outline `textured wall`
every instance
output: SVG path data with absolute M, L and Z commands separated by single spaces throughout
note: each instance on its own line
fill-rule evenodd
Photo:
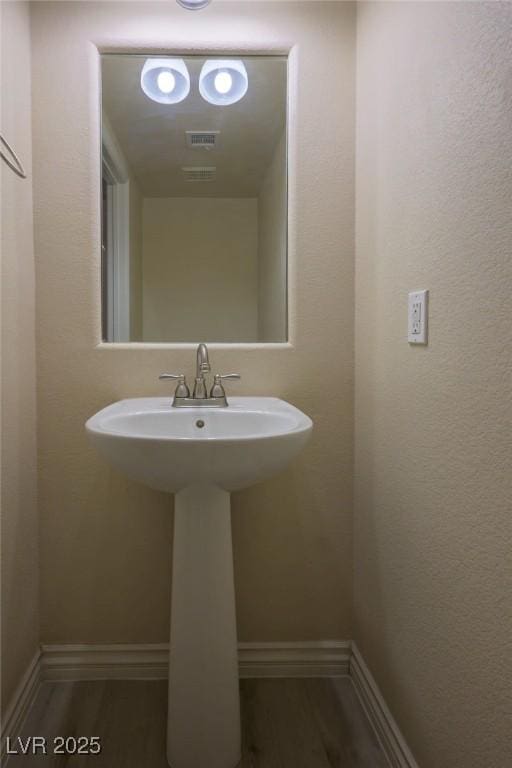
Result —
M 145 198 L 143 204 L 143 341 L 231 342 L 239 339 L 248 342 L 257 341 L 257 290 L 258 204 L 255 198 L 170 197 L 166 198 Z
M 38 317 L 39 466 L 41 521 L 42 636 L 44 641 L 163 641 L 167 638 L 172 524 L 170 499 L 120 477 L 96 456 L 86 440 L 83 423 L 95 411 L 118 398 L 171 392 L 157 377 L 164 370 L 194 371 L 192 347 L 96 347 L 100 337 L 98 125 L 98 61 L 92 41 L 127 50 L 136 45 L 169 50 L 173 41 L 189 47 L 255 49 L 249 41 L 278 50 L 297 44 L 292 54 L 290 157 L 290 344 L 283 346 L 212 346 L 211 356 L 215 369 L 240 371 L 243 378 L 236 392 L 282 396 L 302 408 L 315 420 L 314 438 L 301 457 L 280 477 L 234 496 L 234 549 L 240 637 L 245 641 L 350 637 L 353 332 L 354 66 L 354 7 L 348 3 L 214 3 L 200 14 L 188 13 L 173 3 L 37 3 L 33 7 L 34 122 L 35 224 Z M 343 98 L 332 99 L 333 81 Z M 318 114 L 329 114 L 331 119 L 319 125 Z
M 22 161 L 28 176 L 24 181 L 18 177 L 0 160 L 1 208 L 1 316 L 2 324 L 1 343 L 2 392 L 1 405 L 2 433 L 1 524 L 2 636 L 2 714 L 8 705 L 14 690 L 35 652 L 38 644 L 38 572 L 36 484 L 36 410 L 34 258 L 32 230 L 31 130 L 30 107 L 30 21 L 28 4 L 21 2 L 2 2 L 0 7 L 1 37 L 1 55 L 2 133 L 11 143 Z
M 359 4 L 357 76 L 356 399 L 355 637 L 422 768 L 502 768 L 512 765 L 511 714 L 512 476 L 511 344 L 509 336 L 512 223 L 512 5 L 508 3 L 391 3 Z M 430 288 L 430 342 L 427 348 L 409 347 L 406 340 L 407 291 Z

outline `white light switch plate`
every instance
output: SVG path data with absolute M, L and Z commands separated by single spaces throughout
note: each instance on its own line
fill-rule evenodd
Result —
M 422 290 L 409 293 L 408 298 L 408 342 L 412 344 L 421 344 L 426 345 L 428 337 L 428 290 Z

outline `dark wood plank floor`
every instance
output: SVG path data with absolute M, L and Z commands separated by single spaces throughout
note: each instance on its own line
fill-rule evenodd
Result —
M 245 679 L 240 681 L 241 695 L 243 753 L 240 768 L 388 768 L 388 764 L 381 750 L 348 678 L 319 679 Z M 54 736 L 100 736 L 103 751 L 98 756 L 16 755 L 9 758 L 6 768 L 168 768 L 165 753 L 167 681 L 95 681 L 68 683 L 46 683 L 42 685 L 34 707 L 23 729 L 23 736 L 46 736 L 50 743 Z

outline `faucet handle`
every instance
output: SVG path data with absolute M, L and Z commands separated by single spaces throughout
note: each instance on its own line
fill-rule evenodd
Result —
M 185 374 L 178 374 L 164 373 L 159 375 L 159 379 L 164 380 L 179 380 L 175 392 L 175 397 L 180 398 L 188 398 L 190 395 L 189 389 L 186 382 Z
M 221 380 L 226 379 L 241 379 L 240 374 L 236 373 L 231 373 L 227 374 L 214 374 L 214 382 L 211 390 L 210 397 L 213 398 L 225 397 L 225 391 L 222 385 Z

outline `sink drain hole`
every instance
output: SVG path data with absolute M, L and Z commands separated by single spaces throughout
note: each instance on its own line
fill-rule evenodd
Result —
M 205 422 L 202 420 L 197 420 L 196 423 L 196 427 L 201 428 L 203 428 L 205 426 Z

